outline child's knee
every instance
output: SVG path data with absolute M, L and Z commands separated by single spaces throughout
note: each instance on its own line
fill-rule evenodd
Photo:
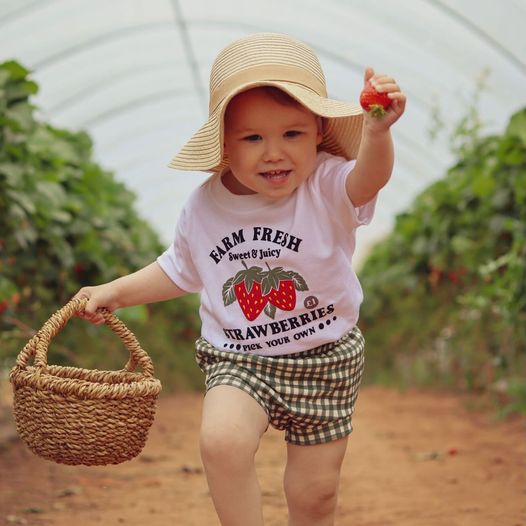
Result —
M 205 466 L 217 465 L 222 466 L 226 469 L 237 469 L 253 461 L 258 445 L 258 441 L 249 434 L 243 434 L 235 429 L 202 426 L 200 437 L 200 448 L 202 460 Z
M 339 480 L 339 476 L 328 476 L 318 477 L 314 476 L 308 480 L 299 480 L 291 477 L 285 478 L 284 487 L 289 509 L 310 517 L 323 517 L 333 512 L 336 506 Z

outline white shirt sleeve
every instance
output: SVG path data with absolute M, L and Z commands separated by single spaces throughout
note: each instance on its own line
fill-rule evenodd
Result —
M 157 261 L 163 270 L 174 283 L 180 288 L 188 292 L 200 292 L 203 287 L 201 279 L 194 263 L 187 239 L 188 231 L 187 233 L 186 208 L 181 214 L 181 216 L 177 224 L 175 236 L 173 243 L 168 247 L 166 251 L 157 258 Z
M 377 195 L 367 203 L 359 207 L 355 207 L 349 198 L 346 191 L 346 181 L 348 173 L 352 171 L 355 165 L 355 160 L 347 161 L 344 158 L 332 156 L 329 154 L 323 153 L 319 155 L 317 168 L 314 173 L 309 182 L 313 185 L 313 189 L 321 195 L 332 215 L 338 218 L 338 222 L 346 229 L 352 229 L 360 226 L 369 224 L 373 217 L 377 199 Z

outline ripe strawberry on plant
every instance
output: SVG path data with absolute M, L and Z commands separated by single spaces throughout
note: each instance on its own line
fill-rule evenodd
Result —
M 385 92 L 378 92 L 371 83 L 370 81 L 367 81 L 365 86 L 360 95 L 360 104 L 363 109 L 375 117 L 382 117 L 386 112 L 385 110 L 391 105 L 392 101 Z

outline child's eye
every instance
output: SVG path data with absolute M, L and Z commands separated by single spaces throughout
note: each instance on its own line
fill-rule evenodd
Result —
M 302 134 L 300 133 L 302 132 L 294 130 L 290 130 L 284 133 L 285 137 L 287 137 L 291 138 L 296 137 Z
M 242 141 L 252 142 L 256 142 L 260 140 L 261 138 L 261 136 L 256 134 L 255 134 L 243 137 Z

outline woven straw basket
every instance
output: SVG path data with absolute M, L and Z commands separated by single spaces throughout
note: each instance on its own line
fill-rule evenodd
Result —
M 141 347 L 133 333 L 117 318 L 107 310 L 101 310 L 107 324 L 121 339 L 130 353 L 130 358 L 124 369 L 119 371 L 103 371 L 51 365 L 47 365 L 47 353 L 50 342 L 74 314 L 83 310 L 87 300 L 75 298 L 55 313 L 51 317 L 21 351 L 10 374 L 14 392 L 14 414 L 18 433 L 32 451 L 42 457 L 59 463 L 75 465 L 96 465 L 117 464 L 131 459 L 138 455 L 144 446 L 148 432 L 154 418 L 157 398 L 161 389 L 160 381 L 154 377 L 154 371 L 151 359 Z M 143 372 L 135 372 L 136 366 L 140 366 Z M 34 356 L 34 365 L 27 364 Z

